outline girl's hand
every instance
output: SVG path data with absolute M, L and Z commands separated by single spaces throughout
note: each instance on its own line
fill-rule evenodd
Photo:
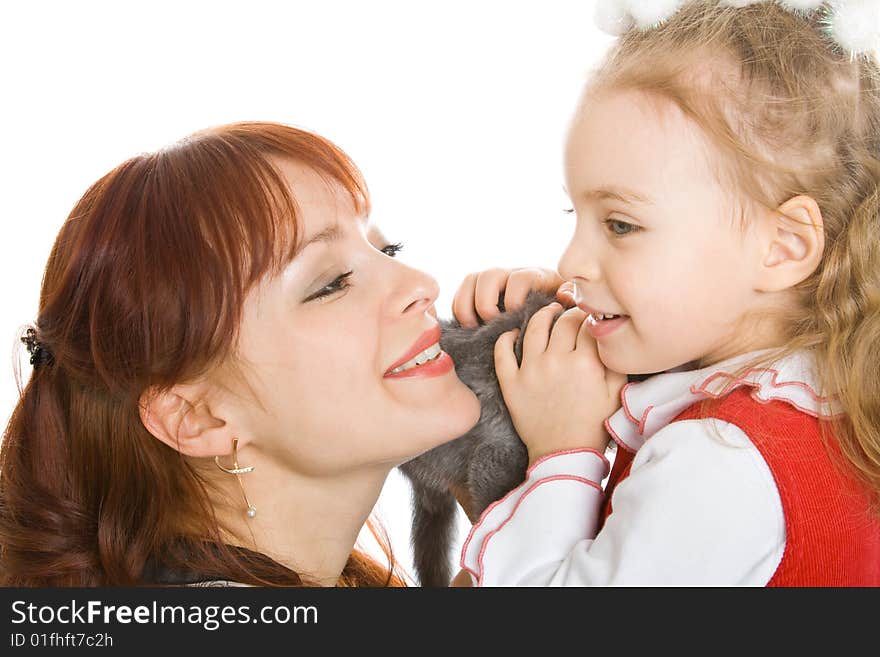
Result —
M 495 268 L 467 275 L 455 295 L 452 308 L 453 315 L 464 327 L 476 327 L 482 321 L 489 321 L 500 314 L 499 299 L 502 292 L 504 293 L 504 306 L 506 310 L 513 310 L 521 305 L 531 289 L 541 290 L 549 294 L 556 294 L 557 300 L 565 306 L 570 307 L 574 305 L 574 293 L 573 284 L 564 281 L 554 270 L 538 268 L 525 268 L 507 269 Z
M 567 449 L 590 448 L 603 453 L 609 440 L 603 421 L 620 407 L 620 392 L 627 380 L 626 375 L 607 370 L 599 359 L 596 342 L 587 331 L 586 313 L 575 307 L 564 312 L 553 326 L 553 318 L 563 309 L 559 303 L 552 303 L 535 313 L 527 324 L 523 344 L 521 367 L 517 365 L 514 347 L 519 329 L 503 333 L 495 343 L 495 366 L 502 393 L 517 432 L 527 446 L 530 465 L 545 455 Z

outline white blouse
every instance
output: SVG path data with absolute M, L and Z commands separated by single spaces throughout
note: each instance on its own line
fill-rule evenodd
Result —
M 604 423 L 619 448 L 636 452 L 629 474 L 613 491 L 613 511 L 598 534 L 597 530 L 604 492 L 601 486 L 611 464 L 595 450 L 574 450 L 548 455 L 529 468 L 525 482 L 485 510 L 472 529 L 462 549 L 461 564 L 477 586 L 736 585 L 764 585 L 772 578 L 785 549 L 785 523 L 780 496 L 768 465 L 745 433 L 736 425 L 716 419 L 670 421 L 694 402 L 719 394 L 737 365 L 762 352 L 751 352 L 700 370 L 672 371 L 623 387 L 621 408 Z M 726 391 L 749 384 L 757 401 L 783 400 L 812 415 L 836 413 L 840 408 L 818 398 L 812 356 L 804 352 L 776 362 L 774 369 L 752 369 Z

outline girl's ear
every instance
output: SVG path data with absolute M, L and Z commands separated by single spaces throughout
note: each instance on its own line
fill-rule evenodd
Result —
M 184 455 L 194 457 L 211 457 L 230 453 L 233 433 L 224 420 L 214 416 L 207 404 L 196 401 L 203 396 L 195 387 L 181 384 L 160 392 L 151 386 L 142 393 L 139 403 L 139 413 L 144 427 L 156 438 Z
M 824 227 L 820 209 L 812 197 L 800 194 L 788 200 L 765 217 L 759 231 L 761 260 L 755 290 L 766 292 L 775 292 L 790 288 L 805 280 L 819 265 L 824 249 Z

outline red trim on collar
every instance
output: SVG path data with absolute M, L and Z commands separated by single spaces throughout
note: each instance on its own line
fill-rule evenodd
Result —
M 641 419 L 636 419 L 629 410 L 626 400 L 625 393 L 626 389 L 634 383 L 630 382 L 625 385 L 621 391 L 622 405 L 625 414 L 630 421 L 638 425 L 638 434 L 643 435 L 648 414 L 654 406 L 650 405 L 646 408 L 642 415 Z
M 778 370 L 770 368 L 750 368 L 739 379 L 726 372 L 722 371 L 715 372 L 708 377 L 698 386 L 690 386 L 691 393 L 697 394 L 701 392 L 715 398 L 728 394 L 739 384 L 746 384 L 761 387 L 764 383 L 756 381 L 750 381 L 745 378 L 754 372 L 762 373 L 767 372 L 771 374 L 769 385 L 774 388 L 782 388 L 786 386 L 795 386 L 806 390 L 819 404 L 832 402 L 835 397 L 822 397 L 809 385 L 800 381 L 794 381 L 778 383 L 776 380 L 779 375 Z M 727 377 L 733 380 L 726 384 L 720 393 L 713 393 L 705 387 L 717 377 Z
M 607 431 L 614 441 L 618 448 L 621 448 L 625 450 L 630 452 L 635 453 L 636 450 L 627 445 L 613 429 L 610 424 L 610 417 L 604 421 L 604 425 Z
M 628 388 L 633 385 L 634 382 L 629 382 L 625 384 L 620 393 L 622 401 L 622 407 L 626 416 L 629 420 L 635 424 L 639 424 L 639 420 L 635 418 L 629 410 L 627 405 L 625 393 Z
M 801 412 L 816 418 L 827 418 L 843 412 L 836 404 L 838 400 L 834 395 L 826 397 L 821 396 L 812 385 L 803 380 L 811 381 L 809 372 L 795 368 L 788 376 L 794 375 L 798 380 L 779 382 L 780 371 L 787 372 L 786 368 L 752 367 L 738 378 L 723 369 L 712 371 L 699 382 L 682 389 L 677 399 L 682 403 L 693 404 L 708 398 L 721 398 L 742 385 L 752 388 L 750 394 L 753 399 L 763 404 L 776 400 L 785 402 Z M 639 391 L 628 389 L 637 382 L 629 382 L 621 390 L 621 408 L 604 421 L 604 427 L 618 446 L 629 452 L 635 452 L 639 446 L 629 444 L 620 437 L 624 435 L 638 443 L 644 442 L 647 422 L 651 413 L 673 401 L 677 397 L 650 399 L 643 399 L 644 402 L 655 401 L 641 412 L 641 417 L 637 418 L 627 399 L 627 393 L 639 395 Z M 713 392 L 708 388 L 720 379 L 727 379 L 720 392 Z M 616 416 L 615 425 L 622 420 L 620 433 L 616 432 L 609 421 Z M 815 401 L 815 407 L 806 402 L 807 398 Z M 728 370 L 736 364 L 727 363 Z M 666 373 L 657 374 L 662 377 Z

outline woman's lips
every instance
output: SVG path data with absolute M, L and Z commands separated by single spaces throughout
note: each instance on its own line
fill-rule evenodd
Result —
M 430 377 L 439 376 L 447 373 L 455 367 L 451 357 L 445 352 L 441 351 L 440 355 L 436 358 L 421 365 L 393 374 L 386 373 L 384 378 L 390 379 L 394 379 L 416 377 Z
M 439 324 L 435 325 L 420 335 L 407 352 L 387 369 L 385 373 L 385 377 L 394 376 L 398 376 L 412 370 L 409 370 L 391 376 L 391 371 L 407 362 L 429 347 L 439 342 L 441 335 L 441 330 Z M 441 357 L 436 360 L 439 360 L 445 354 L 441 353 Z

